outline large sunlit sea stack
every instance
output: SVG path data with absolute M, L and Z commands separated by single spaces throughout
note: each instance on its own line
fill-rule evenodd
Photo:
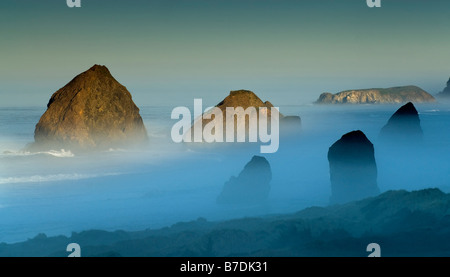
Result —
M 88 70 L 80 74 L 62 88 L 53 94 L 47 106 L 47 111 L 43 114 L 35 128 L 35 142 L 30 148 L 35 149 L 56 149 L 67 148 L 75 150 L 107 149 L 113 147 L 125 147 L 145 142 L 148 138 L 146 129 L 139 113 L 139 109 L 133 101 L 130 92 L 113 77 L 106 66 L 95 65 Z

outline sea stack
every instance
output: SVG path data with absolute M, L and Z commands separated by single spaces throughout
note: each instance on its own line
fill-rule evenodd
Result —
M 377 167 L 374 154 L 374 146 L 362 131 L 353 131 L 344 135 L 329 148 L 328 154 L 328 158 L 330 169 L 330 177 L 332 194 L 330 200 L 330 204 L 343 203 L 377 195 L 379 194 L 379 189 L 377 185 Z
M 215 137 L 215 141 L 229 141 L 226 139 L 230 134 L 227 135 L 227 129 L 233 130 L 233 135 L 236 139 L 236 141 L 249 141 L 249 136 L 250 130 L 257 135 L 260 115 L 264 115 L 267 120 L 267 126 L 270 131 L 271 124 L 270 126 L 273 105 L 268 101 L 264 102 L 253 92 L 249 90 L 237 90 L 232 92 L 212 109 L 206 112 L 201 117 L 196 118 L 190 130 L 186 134 L 186 136 L 191 138 L 191 141 L 195 141 L 194 134 L 196 129 L 208 129 L 209 123 L 214 123 L 216 127 L 212 128 L 209 132 L 204 132 L 211 138 Z M 227 121 L 227 111 L 228 107 L 234 109 L 236 116 L 233 116 L 234 120 Z M 284 116 L 275 109 L 280 119 Z M 242 107 L 241 114 L 238 110 Z M 209 140 L 204 138 L 207 142 Z
M 419 115 L 413 103 L 409 102 L 398 109 L 391 117 L 385 126 L 381 129 L 380 134 L 380 138 L 385 142 L 395 142 L 404 143 L 408 142 L 412 143 L 421 141 L 423 136 L 423 131 L 420 124 L 420 120 Z
M 446 88 L 436 96 L 440 97 L 445 98 L 446 98 L 450 99 L 450 77 L 449 80 L 448 80 Z
M 272 178 L 272 174 L 270 164 L 264 157 L 254 155 L 250 162 L 247 163 L 241 173 L 236 177 L 232 176 L 229 181 L 224 184 L 223 190 L 217 199 L 218 204 L 263 204 L 267 201 L 270 189 L 270 183 Z
M 203 142 L 222 141 L 231 142 L 226 138 L 234 137 L 237 142 L 256 142 L 258 133 L 263 125 L 260 122 L 263 117 L 266 119 L 267 130 L 270 134 L 274 130 L 283 134 L 299 133 L 301 126 L 301 120 L 299 116 L 285 116 L 268 101 L 263 102 L 255 93 L 249 90 L 237 90 L 232 92 L 220 102 L 212 109 L 197 117 L 189 130 L 185 135 L 185 141 Z M 200 141 L 196 140 L 194 136 L 197 130 L 204 130 L 203 135 L 209 137 L 209 139 L 204 138 Z M 229 108 L 235 115 L 233 120 L 227 119 Z M 253 141 L 249 138 L 250 130 L 256 135 Z M 278 130 L 274 129 L 272 125 L 272 120 L 278 124 Z M 278 116 L 278 122 L 274 118 L 274 112 Z M 209 126 L 214 124 L 214 128 Z M 234 134 L 226 133 L 230 131 Z
M 108 149 L 114 147 L 127 147 L 146 142 L 148 138 L 146 129 L 139 113 L 139 109 L 133 101 L 130 92 L 113 77 L 107 67 L 99 65 L 95 65 L 88 70 L 80 74 L 52 95 L 46 109 L 35 128 L 35 142 L 31 147 L 40 149 L 45 148 L 49 149 L 62 148 L 76 150 Z

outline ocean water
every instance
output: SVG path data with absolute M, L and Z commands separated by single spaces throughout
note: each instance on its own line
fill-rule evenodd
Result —
M 278 152 L 271 154 L 259 154 L 259 145 L 230 144 L 203 147 L 173 143 L 170 136 L 171 128 L 176 121 L 169 118 L 173 107 L 141 107 L 141 113 L 150 138 L 148 147 L 132 150 L 116 149 L 90 154 L 76 154 L 67 149 L 55 149 L 47 152 L 31 153 L 23 150 L 26 145 L 32 142 L 35 126 L 46 107 L 0 108 L 0 242 L 17 242 L 32 238 L 41 233 L 48 235 L 69 235 L 74 232 L 92 229 L 133 231 L 168 226 L 181 221 L 189 221 L 202 217 L 212 221 L 235 218 L 294 212 L 310 206 L 327 206 L 331 192 L 327 156 L 328 148 L 344 134 L 353 130 L 362 130 L 374 144 L 378 171 L 378 185 L 382 191 L 393 189 L 415 190 L 434 186 L 450 193 L 450 105 L 433 103 L 416 105 L 419 112 L 424 133 L 424 144 L 417 147 L 404 140 L 402 150 L 384 147 L 378 140 L 378 132 L 401 105 L 318 106 L 320 105 L 281 106 L 280 111 L 286 115 L 299 115 L 302 119 L 301 135 L 281 139 Z M 237 176 L 253 155 L 263 155 L 271 165 L 273 176 L 268 206 L 216 205 L 216 199 L 228 179 L 232 176 Z

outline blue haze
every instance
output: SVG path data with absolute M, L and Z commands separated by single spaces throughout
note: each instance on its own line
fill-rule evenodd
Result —
M 446 128 L 450 119 L 450 106 L 437 103 L 417 106 L 425 136 L 424 148 L 411 148 L 406 152 L 396 154 L 377 142 L 378 132 L 398 106 L 394 105 L 332 106 L 280 106 L 282 114 L 301 115 L 303 123 L 301 136 L 291 140 L 281 140 L 279 152 L 265 156 L 271 164 L 273 175 L 268 207 L 245 206 L 220 206 L 215 202 L 225 182 L 232 176 L 237 176 L 254 154 L 259 155 L 259 147 L 250 146 L 210 147 L 204 148 L 172 143 L 170 139 L 170 129 L 175 120 L 170 119 L 171 107 L 140 107 L 151 141 L 149 147 L 134 152 L 117 149 L 91 155 L 79 155 L 57 149 L 53 152 L 33 154 L 20 150 L 28 143 L 33 141 L 34 126 L 43 111 L 42 107 L 16 108 L 0 108 L 0 242 L 22 241 L 41 233 L 56 235 L 91 229 L 116 230 L 120 229 L 129 231 L 167 226 L 180 221 L 194 220 L 199 217 L 214 220 L 292 212 L 315 205 L 327 206 L 331 191 L 330 187 L 327 156 L 328 147 L 348 131 L 362 129 L 375 146 L 375 152 L 379 171 L 378 184 L 381 190 L 398 189 L 414 190 L 422 188 L 436 187 L 450 193 L 450 144 L 450 129 Z

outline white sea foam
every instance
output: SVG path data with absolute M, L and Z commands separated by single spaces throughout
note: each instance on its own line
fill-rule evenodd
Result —
M 59 181 L 76 180 L 93 178 L 100 177 L 120 175 L 117 173 L 93 174 L 79 174 L 75 173 L 73 174 L 65 174 L 43 175 L 36 175 L 30 176 L 12 177 L 0 178 L 0 185 L 5 184 L 29 183 L 33 183 L 50 182 Z
M 125 149 L 117 148 L 110 148 L 105 152 L 126 152 L 126 151 Z
M 70 150 L 66 151 L 63 149 L 62 149 L 59 151 L 51 150 L 47 152 L 41 152 L 41 154 L 46 154 L 51 155 L 57 157 L 65 158 L 66 157 L 73 157 L 75 156 Z
M 60 158 L 68 158 L 76 156 L 69 150 L 67 151 L 64 149 L 62 149 L 58 151 L 56 150 L 52 150 L 39 152 L 21 151 L 4 151 L 3 154 L 9 156 L 29 156 L 44 155 L 48 155 Z

